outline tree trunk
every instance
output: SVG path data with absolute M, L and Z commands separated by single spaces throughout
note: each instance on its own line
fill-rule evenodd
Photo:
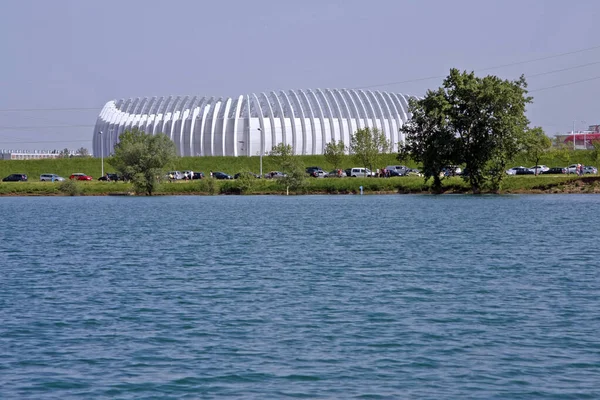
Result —
M 439 175 L 435 175 L 433 176 L 434 180 L 432 188 L 435 194 L 440 194 L 443 192 L 441 179 L 440 179 Z

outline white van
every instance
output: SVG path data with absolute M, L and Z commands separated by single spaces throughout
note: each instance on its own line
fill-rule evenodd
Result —
M 375 173 L 371 172 L 368 168 L 352 168 L 351 171 L 350 176 L 353 177 L 371 177 L 375 176 Z

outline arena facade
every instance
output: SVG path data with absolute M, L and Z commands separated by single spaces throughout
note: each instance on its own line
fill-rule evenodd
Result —
M 93 134 L 93 152 L 95 156 L 111 154 L 120 134 L 136 126 L 148 134 L 166 133 L 173 141 L 180 156 L 253 156 L 267 153 L 278 143 L 291 144 L 295 154 L 302 155 L 324 154 L 325 145 L 333 140 L 342 140 L 347 146 L 350 142 L 350 135 L 360 128 L 377 128 L 385 133 L 395 152 L 404 139 L 398 130 L 410 116 L 408 110 L 408 96 L 379 91 L 344 89 L 307 89 L 241 95 L 236 98 L 225 98 L 190 96 L 174 96 L 131 99 L 106 102 L 97 120 Z

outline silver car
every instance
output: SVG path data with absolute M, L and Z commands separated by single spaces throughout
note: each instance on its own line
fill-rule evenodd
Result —
M 515 175 L 517 174 L 517 170 L 528 169 L 528 168 L 521 166 L 517 167 L 514 167 L 507 170 L 506 169 L 506 174 L 511 175 Z
M 336 177 L 338 178 L 347 177 L 347 175 L 345 171 L 340 169 L 341 170 L 333 170 L 328 173 L 327 174 L 325 177 L 333 178 Z
M 40 177 L 40 181 L 45 182 L 64 181 L 65 181 L 65 178 L 62 177 L 55 174 L 41 174 Z

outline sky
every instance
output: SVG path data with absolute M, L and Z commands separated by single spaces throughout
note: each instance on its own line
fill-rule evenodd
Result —
M 93 127 L 104 104 L 109 100 L 150 96 L 187 95 L 230 97 L 253 92 L 317 88 L 369 88 L 419 96 L 440 86 L 451 67 L 474 72 L 478 75 L 494 74 L 504 79 L 515 79 L 524 74 L 534 101 L 526 111 L 532 126 L 542 126 L 549 136 L 600 123 L 600 2 L 596 0 L 559 1 L 525 0 L 255 0 L 251 1 L 137 0 L 4 0 L 0 20 L 0 149 L 42 150 L 92 148 Z

